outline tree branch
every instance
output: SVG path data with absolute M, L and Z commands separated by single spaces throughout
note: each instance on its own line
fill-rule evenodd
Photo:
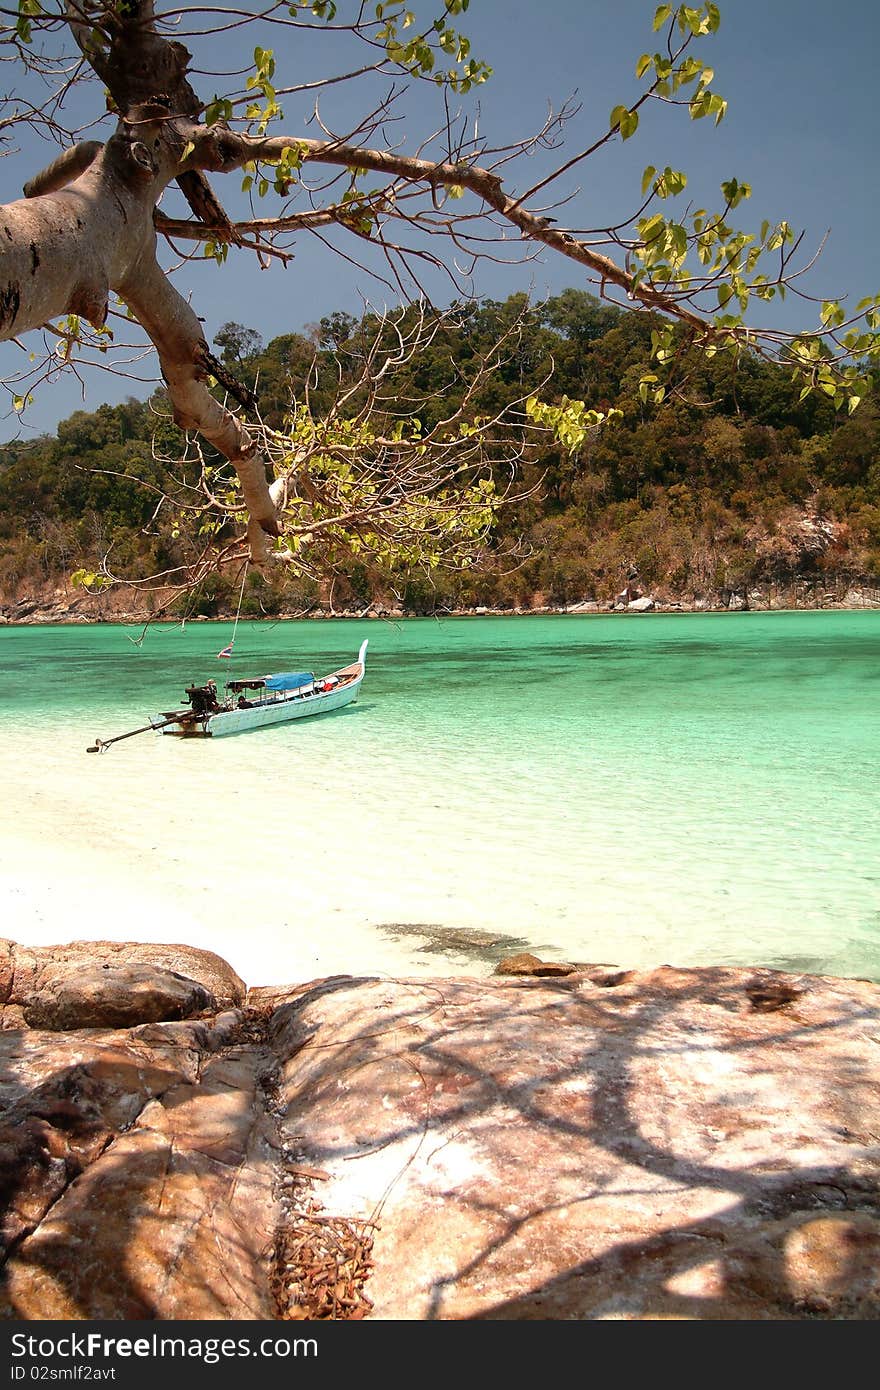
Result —
M 216 365 L 205 341 L 199 319 L 166 278 L 152 252 L 137 263 L 117 291 L 155 344 L 177 424 L 183 430 L 197 430 L 233 464 L 241 484 L 242 496 L 249 513 L 248 538 L 254 563 L 265 567 L 269 557 L 268 538 L 280 534 L 276 509 L 269 492 L 265 461 L 247 427 L 212 396 L 205 382 Z
M 435 190 L 449 186 L 465 188 L 480 198 L 487 206 L 518 228 L 524 239 L 542 243 L 588 269 L 602 281 L 609 282 L 624 290 L 629 298 L 681 320 L 703 334 L 714 332 L 712 324 L 673 296 L 636 281 L 624 268 L 567 232 L 551 226 L 541 214 L 530 212 L 506 192 L 498 175 L 475 164 L 439 162 L 337 142 L 281 136 L 257 138 L 204 126 L 186 166 L 227 173 L 252 160 L 278 164 L 285 150 L 294 149 L 301 152 L 303 163 L 319 163 L 370 170 Z

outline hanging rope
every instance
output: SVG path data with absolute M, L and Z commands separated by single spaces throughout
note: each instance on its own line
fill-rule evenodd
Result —
M 245 560 L 243 575 L 237 610 L 234 622 L 232 638 L 227 646 L 222 649 L 218 654 L 218 658 L 224 658 L 231 659 L 242 605 L 249 561 Z

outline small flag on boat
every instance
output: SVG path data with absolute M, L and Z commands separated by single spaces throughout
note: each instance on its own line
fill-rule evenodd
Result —
M 231 641 L 230 644 L 222 649 L 217 655 L 218 658 L 232 658 L 232 652 L 233 644 Z

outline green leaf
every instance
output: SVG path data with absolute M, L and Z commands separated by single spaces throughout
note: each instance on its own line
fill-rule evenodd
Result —
M 735 178 L 722 183 L 721 190 L 731 207 L 737 206 L 742 200 L 747 199 L 751 196 L 751 186 L 745 183 L 741 183 Z
M 823 301 L 821 308 L 820 319 L 824 326 L 837 327 L 845 321 L 845 312 L 836 301 Z
M 679 9 L 677 16 L 679 28 L 683 34 L 688 27 L 695 37 L 705 32 L 705 22 L 700 10 L 682 5 Z
M 25 44 L 30 44 L 32 40 L 32 27 L 30 23 L 30 18 L 38 16 L 41 11 L 41 5 L 38 0 L 19 0 L 18 17 L 15 28 L 18 38 Z
M 624 141 L 630 138 L 635 132 L 638 127 L 639 121 L 639 114 L 634 110 L 626 110 L 620 121 L 620 130 L 622 138 Z
M 640 79 L 652 64 L 652 59 L 650 54 L 644 52 L 640 57 L 636 65 L 635 71 L 637 79 Z
M 655 32 L 661 28 L 664 23 L 668 20 L 672 12 L 672 8 L 671 4 L 661 4 L 655 12 L 653 23 L 653 29 Z
M 644 197 L 655 176 L 657 171 L 655 166 L 651 165 L 646 167 L 642 175 L 641 188 L 641 192 Z
M 638 224 L 638 229 L 641 240 L 647 243 L 656 240 L 665 230 L 665 220 L 662 214 L 658 214 Z
M 691 99 L 689 103 L 689 111 L 691 119 L 700 119 L 709 113 L 709 108 L 710 94 L 704 89 L 697 92 Z
M 609 117 L 609 125 L 612 130 L 620 125 L 620 123 L 624 116 L 628 114 L 628 109 L 623 105 L 617 105 L 612 110 Z
M 205 123 L 210 126 L 221 120 L 228 121 L 232 119 L 233 111 L 232 102 L 216 95 L 205 111 Z
M 667 165 L 656 184 L 656 191 L 661 198 L 673 196 L 683 191 L 687 183 L 687 176 L 681 171 L 674 170 Z

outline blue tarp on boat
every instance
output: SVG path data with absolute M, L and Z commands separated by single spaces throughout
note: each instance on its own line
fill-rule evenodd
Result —
M 314 677 L 312 673 L 280 673 L 264 677 L 264 685 L 267 690 L 279 691 L 294 690 L 314 682 Z

